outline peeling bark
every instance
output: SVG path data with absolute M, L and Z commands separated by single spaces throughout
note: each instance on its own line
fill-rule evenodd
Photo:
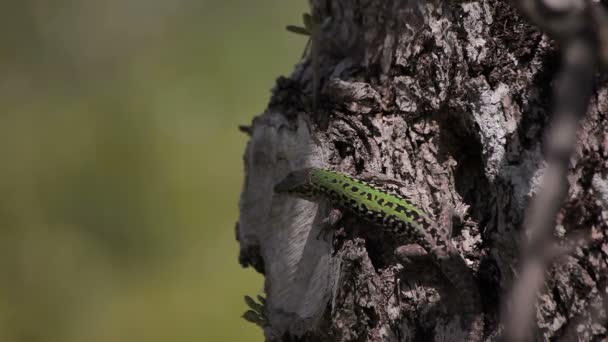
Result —
M 393 256 L 397 244 L 375 227 L 348 215 L 334 233 L 318 239 L 321 223 L 331 209 L 323 205 L 274 195 L 271 188 L 290 171 L 307 167 L 322 167 L 352 174 L 379 173 L 408 185 L 399 190 L 436 218 L 445 202 L 456 207 L 461 219 L 454 223 L 453 242 L 478 278 L 486 319 L 485 339 L 495 340 L 499 332 L 499 306 L 514 280 L 521 245 L 520 238 L 524 210 L 543 178 L 543 136 L 550 122 L 548 103 L 552 78 L 557 64 L 554 44 L 522 19 L 506 2 L 493 0 L 468 2 L 363 0 L 348 2 L 312 1 L 314 14 L 334 19 L 319 32 L 321 89 L 320 106 L 315 113 L 306 108 L 313 83 L 310 57 L 303 59 L 289 78 L 278 78 L 268 109 L 254 120 L 245 156 L 246 176 L 240 203 L 241 212 L 237 233 L 241 247 L 240 263 L 265 274 L 266 314 L 270 324 L 265 329 L 266 340 L 345 341 L 461 341 L 464 337 L 457 305 L 458 294 L 432 265 L 419 262 L 403 265 Z M 608 160 L 608 88 L 604 79 L 596 78 L 595 95 L 578 138 L 577 156 L 571 161 L 570 188 L 554 233 L 558 238 L 579 230 L 592 231 L 592 241 L 556 263 L 547 274 L 544 290 L 539 295 L 535 325 L 537 340 L 574 336 L 586 341 L 606 339 L 606 299 L 608 271 Z M 398 301 L 394 292 L 396 278 L 401 279 Z

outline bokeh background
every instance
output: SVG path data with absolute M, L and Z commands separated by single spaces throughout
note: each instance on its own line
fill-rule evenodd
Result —
M 307 1 L 261 0 L 8 0 L 0 5 L 0 258 L 0 341 L 16 342 L 213 341 L 262 341 L 261 329 L 239 318 L 246 309 L 242 295 L 261 294 L 264 279 L 252 269 L 242 269 L 237 262 L 238 248 L 234 231 L 243 176 L 242 157 L 247 137 L 236 129 L 264 110 L 277 75 L 288 75 L 301 54 L 307 38 L 287 33 L 285 25 L 301 23 L 301 13 L 307 10 Z

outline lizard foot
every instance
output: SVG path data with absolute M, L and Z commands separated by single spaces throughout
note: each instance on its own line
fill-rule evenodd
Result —
M 318 233 L 316 238 L 318 241 L 322 235 L 322 240 L 326 240 L 327 235 L 333 232 L 338 222 L 342 219 L 343 215 L 342 211 L 338 209 L 334 208 L 330 212 L 328 216 L 324 219 L 323 219 L 321 228 Z

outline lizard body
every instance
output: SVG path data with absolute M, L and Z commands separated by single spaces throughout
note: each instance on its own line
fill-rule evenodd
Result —
M 404 196 L 391 193 L 372 184 L 338 172 L 317 168 L 309 168 L 292 172 L 274 187 L 274 192 L 283 193 L 316 202 L 327 200 L 335 207 L 348 210 L 363 219 L 380 226 L 390 234 L 394 234 L 401 243 L 417 243 L 426 251 L 440 270 L 465 299 L 463 309 L 469 332 L 468 341 L 479 341 L 483 334 L 483 318 L 478 289 L 473 276 L 466 263 L 452 243 L 445 229 L 441 229 L 425 212 L 414 205 Z
M 433 249 L 444 244 L 445 238 L 425 212 L 416 207 L 409 200 L 402 196 L 388 192 L 367 182 L 336 172 L 323 169 L 312 168 L 293 172 L 275 187 L 275 192 L 286 193 L 315 202 L 326 199 L 334 206 L 351 211 L 361 218 L 384 227 L 401 240 L 404 241 L 417 243 L 426 249 Z

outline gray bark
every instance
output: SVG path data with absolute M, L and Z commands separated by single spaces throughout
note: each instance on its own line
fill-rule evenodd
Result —
M 268 109 L 253 121 L 244 160 L 246 173 L 240 205 L 240 217 L 237 233 L 241 248 L 240 263 L 265 274 L 266 315 L 270 324 L 263 329 L 267 340 L 342 341 L 462 341 L 465 335 L 457 302 L 458 294 L 430 263 L 400 264 L 392 254 L 397 245 L 377 228 L 348 215 L 334 234 L 317 236 L 330 207 L 273 194 L 272 187 L 290 171 L 313 166 L 359 175 L 365 172 L 380 173 L 407 184 L 400 190 L 436 218 L 445 204 L 454 205 L 460 219 L 454 223 L 453 241 L 478 279 L 486 320 L 485 339 L 496 340 L 500 327 L 500 305 L 515 278 L 520 255 L 522 218 L 528 202 L 538 189 L 543 176 L 543 136 L 551 122 L 549 107 L 551 82 L 558 63 L 553 42 L 524 21 L 507 2 L 490 0 L 468 2 L 363 0 L 348 2 L 312 1 L 313 12 L 321 18 L 332 17 L 319 33 L 321 89 L 320 106 L 313 112 L 308 106 L 313 81 L 310 55 L 301 61 L 289 78 L 278 78 Z M 589 243 L 555 263 L 546 276 L 536 310 L 535 334 L 537 341 L 570 336 L 587 341 L 605 339 L 608 245 L 608 133 L 607 126 L 608 88 L 599 76 L 594 85 L 594 96 L 578 138 L 577 156 L 571 160 L 569 191 L 554 232 L 558 238 L 579 230 L 591 231 Z M 398 300 L 394 292 L 396 276 L 402 280 Z

